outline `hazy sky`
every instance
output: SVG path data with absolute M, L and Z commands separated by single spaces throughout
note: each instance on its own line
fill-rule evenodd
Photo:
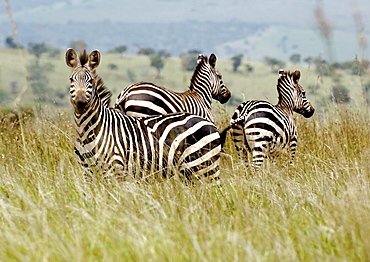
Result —
M 138 0 L 134 1 L 100 0 L 60 0 L 56 1 L 50 0 L 9 0 L 14 13 L 17 20 L 22 21 L 34 22 L 51 21 L 57 23 L 63 23 L 70 19 L 76 21 L 103 20 L 108 19 L 114 21 L 139 22 L 178 22 L 187 20 L 204 21 L 212 21 L 235 20 L 257 23 L 273 23 L 296 26 L 305 26 L 315 22 L 314 10 L 320 5 L 328 19 L 335 27 L 346 27 L 353 23 L 353 13 L 359 11 L 365 24 L 369 27 L 370 17 L 367 15 L 370 9 L 370 0 L 324 0 L 320 1 L 308 0 L 295 1 L 291 0 L 188 0 Z M 1 19 L 7 16 L 5 11 L 0 14 Z

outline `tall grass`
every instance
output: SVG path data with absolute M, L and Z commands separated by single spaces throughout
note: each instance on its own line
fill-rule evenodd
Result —
M 370 245 L 368 240 L 370 233 L 370 199 L 369 176 L 370 172 L 369 117 L 354 109 L 338 107 L 331 110 L 326 116 L 315 116 L 310 120 L 298 118 L 299 132 L 298 152 L 293 165 L 285 165 L 283 159 L 275 164 L 268 162 L 260 173 L 250 174 L 235 157 L 222 159 L 221 186 L 206 183 L 187 187 L 175 177 L 164 181 L 129 183 L 125 184 L 112 180 L 96 179 L 89 183 L 85 181 L 73 154 L 74 129 L 69 116 L 62 113 L 52 121 L 46 117 L 20 117 L 18 121 L 2 113 L 0 120 L 0 261 L 298 261 L 368 261 L 370 257 Z M 228 139 L 225 152 L 235 156 L 234 148 Z M 218 120 L 223 123 L 228 116 L 224 115 Z

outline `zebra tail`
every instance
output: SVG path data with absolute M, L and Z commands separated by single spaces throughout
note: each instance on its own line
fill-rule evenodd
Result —
M 231 124 L 225 128 L 220 132 L 221 148 L 224 148 L 224 143 L 225 143 L 228 130 L 232 128 L 232 125 Z
M 226 138 L 228 130 L 230 130 L 232 127 L 241 122 L 244 121 L 244 116 L 238 118 L 237 119 L 231 120 L 230 124 L 220 132 L 221 147 L 223 150 L 224 146 L 225 141 L 226 143 Z

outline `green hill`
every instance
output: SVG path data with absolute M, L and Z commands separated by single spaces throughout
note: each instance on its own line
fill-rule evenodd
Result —
M 35 68 L 35 57 L 26 51 L 19 52 L 11 49 L 0 49 L 1 62 L 0 67 L 0 97 L 2 107 L 11 107 L 23 88 L 27 88 L 20 101 L 21 105 L 30 105 L 39 100 L 41 95 L 35 94 L 30 86 L 27 87 L 26 72 L 32 77 L 34 70 L 38 74 L 42 74 L 45 79 L 43 96 L 48 104 L 65 109 L 70 109 L 68 93 L 70 68 L 66 66 L 63 53 L 56 57 L 42 56 L 39 63 L 41 68 L 39 73 Z M 114 54 L 102 54 L 102 61 L 97 71 L 104 81 L 106 85 L 113 93 L 113 102 L 123 88 L 138 81 L 148 81 L 179 92 L 186 91 L 190 83 L 192 72 L 182 70 L 181 60 L 177 57 L 171 57 L 165 60 L 165 65 L 161 72 L 161 78 L 156 78 L 155 68 L 151 67 L 148 56 L 138 56 Z M 233 72 L 231 60 L 218 59 L 217 64 L 218 70 L 222 73 L 224 81 L 232 93 L 232 101 L 234 106 L 245 100 L 258 99 L 267 100 L 273 103 L 277 101 L 276 83 L 278 76 L 278 67 L 272 70 L 270 66 L 261 62 L 245 62 L 239 67 L 237 72 Z M 351 104 L 356 105 L 364 102 L 363 94 L 365 85 L 369 83 L 369 76 L 365 74 L 364 76 L 353 75 L 350 70 L 336 70 L 337 84 L 333 82 L 335 78 L 328 76 L 323 76 L 324 73 L 312 66 L 287 64 L 284 69 L 292 71 L 297 69 L 301 71 L 301 77 L 300 84 L 307 90 L 307 96 L 315 106 L 324 110 L 327 102 L 331 100 L 332 95 L 332 87 L 338 84 L 347 89 L 351 100 Z M 31 86 L 37 80 L 30 79 Z M 247 63 L 252 71 L 246 69 Z

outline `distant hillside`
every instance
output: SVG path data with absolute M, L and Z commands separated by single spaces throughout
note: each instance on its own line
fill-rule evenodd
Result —
M 220 57 L 227 58 L 242 52 L 247 60 L 262 61 L 265 55 L 288 61 L 290 54 L 299 53 L 303 58 L 309 56 L 327 55 L 328 49 L 318 30 L 315 14 L 316 2 L 310 1 L 302 1 L 298 4 L 292 0 L 261 1 L 239 0 L 226 1 L 208 0 L 201 1 L 167 0 L 145 0 L 129 2 L 114 0 L 109 1 L 95 0 L 86 1 L 76 0 L 51 0 L 9 1 L 17 24 L 20 42 L 25 46 L 30 42 L 43 42 L 66 50 L 71 41 L 83 39 L 91 50 L 97 48 L 104 52 L 119 45 L 127 45 L 127 53 L 136 54 L 139 47 L 151 47 L 157 49 L 163 49 L 175 56 L 192 49 L 197 49 L 205 53 L 215 52 Z M 356 54 L 363 54 L 358 44 L 358 31 L 353 18 L 355 6 L 345 2 L 338 3 L 333 0 L 324 0 L 322 6 L 333 29 L 330 47 L 334 59 L 341 61 L 353 59 Z M 0 46 L 2 46 L 6 37 L 13 34 L 8 14 L 4 11 L 0 15 Z M 360 0 L 358 6 L 357 14 L 369 7 L 370 3 Z M 370 22 L 369 17 L 364 16 L 360 22 Z M 335 4 L 336 8 L 330 8 Z

